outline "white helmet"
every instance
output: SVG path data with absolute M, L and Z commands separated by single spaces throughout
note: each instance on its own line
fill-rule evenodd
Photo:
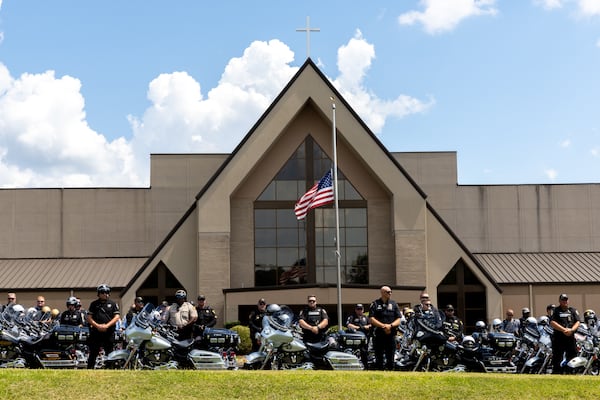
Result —
M 502 324 L 502 321 L 498 318 L 496 318 L 492 320 L 492 328 L 495 330 L 499 330 Z
M 528 317 L 526 320 L 526 325 L 530 325 L 534 326 L 537 325 L 537 321 L 535 317 Z
M 538 324 L 543 325 L 549 325 L 549 320 L 548 316 L 544 315 L 540 316 L 540 317 L 538 321 Z
M 16 304 L 12 306 L 13 313 L 16 314 L 24 314 L 25 312 L 25 310 L 23 306 L 19 304 Z
M 468 335 L 464 337 L 462 341 L 462 346 L 466 349 L 470 350 L 474 350 L 476 347 L 476 342 L 473 336 Z

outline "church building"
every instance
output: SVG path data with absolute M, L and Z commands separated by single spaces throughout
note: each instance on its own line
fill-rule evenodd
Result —
M 355 303 L 369 303 L 379 296 L 379 288 L 386 284 L 393 289 L 392 298 L 402 305 L 413 306 L 425 290 L 439 307 L 452 303 L 468 327 L 503 315 L 506 308 L 529 307 L 537 317 L 564 292 L 570 294 L 570 303 L 581 310 L 600 306 L 600 184 L 559 185 L 458 185 L 455 152 L 394 153 L 385 148 L 320 70 L 309 58 L 231 154 L 152 154 L 150 188 L 36 189 L 0 189 L 0 219 L 4 228 L 0 237 L 0 291 L 15 291 L 21 303 L 32 302 L 38 294 L 45 294 L 48 304 L 63 309 L 65 299 L 72 294 L 82 297 L 85 305 L 95 297 L 95 286 L 104 282 L 113 287 L 112 297 L 127 309 L 137 295 L 155 303 L 173 299 L 176 289 L 186 289 L 190 301 L 202 294 L 217 313 L 220 326 L 229 321 L 244 321 L 259 298 L 300 308 L 310 294 L 330 313 L 331 324 L 336 324 L 338 303 L 336 241 L 339 240 L 342 314 L 350 313 Z M 336 238 L 336 213 L 332 204 L 310 210 L 304 220 L 296 219 L 294 203 L 331 168 L 334 155 L 333 132 L 335 127 L 338 173 L 339 238 Z

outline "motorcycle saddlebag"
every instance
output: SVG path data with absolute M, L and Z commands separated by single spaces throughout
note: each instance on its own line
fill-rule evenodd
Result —
M 338 339 L 341 345 L 342 345 L 346 348 L 360 348 L 366 346 L 367 342 L 367 337 L 364 333 L 360 332 L 353 332 L 343 331 L 339 333 Z
M 81 343 L 86 341 L 88 336 L 89 330 L 87 327 L 82 327 L 65 325 L 61 325 L 53 328 L 52 334 L 54 339 L 61 344 L 73 344 L 77 342 Z
M 513 334 L 507 333 L 498 333 L 494 332 L 488 334 L 489 345 L 496 350 L 510 350 L 515 348 L 516 344 L 516 338 Z
M 212 347 L 227 348 L 232 347 L 237 348 L 239 341 L 239 336 L 237 332 L 228 329 L 220 328 L 206 328 L 203 333 L 202 338 L 202 344 L 207 347 Z

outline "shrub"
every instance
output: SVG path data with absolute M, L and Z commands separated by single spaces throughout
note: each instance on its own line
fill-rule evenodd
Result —
M 240 342 L 238 348 L 238 354 L 246 354 L 250 353 L 252 346 L 249 327 L 238 324 L 229 328 L 233 331 L 237 332 L 240 338 Z

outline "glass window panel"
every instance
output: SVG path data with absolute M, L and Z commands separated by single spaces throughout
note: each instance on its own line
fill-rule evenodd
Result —
M 368 283 L 368 269 L 364 266 L 358 267 L 346 267 L 345 274 L 344 278 L 346 283 L 364 284 Z
M 365 208 L 350 208 L 344 209 L 345 221 L 345 225 L 343 226 L 350 227 L 367 227 L 367 214 Z
M 270 228 L 276 226 L 276 214 L 275 210 L 261 209 L 255 209 L 255 228 Z
M 276 247 L 276 229 L 255 229 L 255 247 Z
M 367 228 L 345 228 L 346 233 L 345 237 L 346 241 L 345 245 L 350 246 L 355 246 L 359 245 L 362 246 L 367 244 Z
M 291 229 L 283 228 L 277 230 L 277 245 L 280 247 L 284 246 L 287 247 L 293 246 L 298 247 L 299 243 L 298 230 L 296 229 Z
M 255 264 L 258 266 L 276 266 L 276 248 L 256 248 L 255 251 Z
M 276 177 L 277 180 L 305 180 L 305 169 L 304 167 L 305 163 L 305 159 L 290 159 L 279 172 Z
M 278 281 L 277 276 L 277 270 L 274 268 L 257 268 L 255 271 L 255 286 L 269 286 L 276 285 Z
M 315 250 L 315 261 L 317 266 L 325 264 L 324 263 L 324 257 L 323 248 L 321 247 L 316 247 Z
M 321 241 L 317 242 L 316 241 L 316 245 L 332 246 L 335 246 L 335 229 L 333 228 L 322 228 L 314 231 L 322 233 L 321 234 Z
M 343 184 L 344 200 L 363 200 L 362 196 L 358 193 L 351 183 L 347 180 L 343 180 Z
M 367 265 L 368 261 L 367 254 L 367 247 L 346 247 L 345 255 L 346 255 L 345 261 L 346 265 L 352 266 L 361 265 Z
M 293 210 L 287 209 L 280 209 L 276 210 L 277 218 L 277 227 L 295 228 L 299 228 L 299 224 L 295 214 Z
M 271 181 L 260 196 L 259 195 L 258 200 L 275 200 L 275 182 Z
M 330 266 L 325 266 L 323 269 L 323 278 L 322 282 L 325 283 L 337 283 L 337 266 L 338 265 L 334 266 L 328 265 Z
M 337 261 L 335 253 L 335 247 L 323 247 L 323 264 L 326 265 L 337 265 Z
M 281 247 L 277 249 L 277 262 L 278 266 L 283 267 L 291 266 L 299 262 L 299 256 L 297 248 L 283 248 Z
M 285 180 L 281 180 L 276 182 L 276 200 L 298 200 L 297 186 L 296 181 Z

